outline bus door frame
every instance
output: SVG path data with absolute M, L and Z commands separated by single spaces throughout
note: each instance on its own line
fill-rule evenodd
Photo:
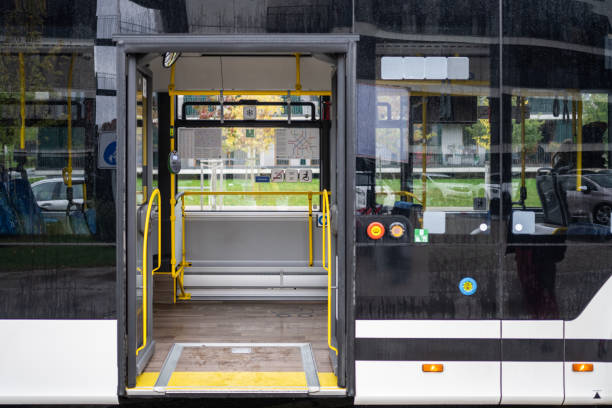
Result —
M 127 209 L 136 208 L 136 168 L 135 164 L 136 140 L 136 82 L 137 58 L 143 55 L 160 54 L 164 52 L 225 52 L 264 53 L 269 52 L 327 54 L 336 59 L 337 85 L 337 97 L 336 138 L 337 190 L 332 192 L 332 199 L 337 207 L 338 244 L 337 251 L 337 277 L 336 281 L 337 297 L 336 341 L 340 352 L 337 358 L 338 387 L 347 387 L 349 394 L 354 393 L 354 302 L 352 298 L 354 283 L 354 197 L 356 125 L 356 45 L 359 35 L 329 34 L 176 35 L 123 34 L 112 37 L 117 45 L 117 185 L 117 261 L 118 387 L 118 395 L 126 395 L 126 387 L 134 387 L 138 371 L 135 352 L 128 344 L 136 344 L 136 332 L 125 324 L 130 320 L 129 314 L 135 315 L 136 277 L 135 238 L 137 233 L 136 212 Z

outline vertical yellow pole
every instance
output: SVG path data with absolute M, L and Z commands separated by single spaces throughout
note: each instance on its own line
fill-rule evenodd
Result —
M 426 171 L 427 167 L 427 97 L 423 95 L 422 100 L 422 174 L 421 178 L 422 184 L 422 201 L 423 211 L 426 211 L 427 185 Z
M 25 149 L 25 124 L 26 120 L 25 103 L 25 92 L 26 88 L 25 79 L 25 67 L 23 53 L 19 53 L 19 59 L 20 81 L 20 112 L 21 118 L 20 141 L 20 149 L 23 150 Z
M 577 122 L 576 113 L 576 102 L 574 98 L 572 101 L 572 142 L 575 143 L 577 134 L 576 127 L 576 120 Z
M 300 64 L 300 58 L 301 54 L 299 53 L 295 53 L 296 63 L 296 79 L 295 90 L 299 91 L 302 89 L 301 80 L 301 74 L 300 69 L 301 71 Z
M 312 194 L 310 191 L 308 194 L 308 220 L 309 242 L 309 266 L 313 266 L 313 245 L 312 222 Z
M 521 200 L 524 199 L 522 190 L 526 188 L 526 136 L 525 113 L 525 101 L 524 97 L 520 97 L 520 108 L 521 130 Z
M 582 137 L 582 124 L 583 108 L 582 101 L 580 98 L 577 102 L 577 138 L 576 142 L 577 148 L 577 161 L 576 165 L 577 169 L 576 184 L 576 188 L 579 192 L 581 187 L 582 163 L 583 142 Z
M 175 242 L 175 206 L 176 202 L 175 193 L 175 176 L 172 172 L 170 175 L 170 210 L 171 232 L 171 275 L 173 279 L 173 302 L 176 303 L 176 265 Z M 174 127 L 175 119 L 175 95 L 170 95 L 170 151 L 174 151 L 175 147 L 175 131 Z M 175 90 L 175 70 L 176 64 L 172 64 L 171 71 L 169 89 L 169 93 Z
M 72 189 L 72 174 L 73 170 L 72 161 L 72 99 L 72 87 L 73 71 L 75 54 L 73 53 L 71 57 L 68 75 L 67 102 L 68 125 L 67 130 L 67 136 L 68 164 L 67 168 L 68 174 L 68 180 L 67 187 Z
M 182 260 L 183 270 L 186 265 L 186 261 L 185 232 L 185 197 L 183 194 L 181 197 L 181 203 L 182 225 Z

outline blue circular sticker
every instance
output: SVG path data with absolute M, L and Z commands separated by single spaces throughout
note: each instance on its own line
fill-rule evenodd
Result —
M 468 296 L 472 295 L 476 292 L 477 288 L 477 283 L 474 279 L 470 277 L 466 277 L 461 280 L 459 284 L 459 288 L 462 294 Z

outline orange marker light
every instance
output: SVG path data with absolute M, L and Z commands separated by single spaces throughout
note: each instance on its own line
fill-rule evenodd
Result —
M 422 371 L 425 372 L 443 372 L 444 370 L 443 364 L 423 364 L 422 367 Z
M 594 365 L 589 363 L 574 363 L 572 366 L 574 372 L 592 372 L 594 369 Z
M 389 229 L 390 235 L 394 238 L 398 239 L 404 236 L 406 230 L 405 225 L 399 222 L 395 222 L 390 225 Z
M 373 222 L 368 225 L 367 230 L 367 234 L 371 239 L 376 240 L 382 238 L 385 232 L 385 228 L 383 224 L 379 222 Z

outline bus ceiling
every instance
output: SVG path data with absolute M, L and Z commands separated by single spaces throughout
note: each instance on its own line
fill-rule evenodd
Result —
M 198 53 L 182 53 L 171 66 L 176 70 L 175 89 L 183 91 L 181 95 L 193 95 L 195 90 L 197 95 L 218 95 L 220 90 L 224 90 L 224 95 L 245 94 L 246 90 L 268 94 L 286 94 L 290 90 L 292 95 L 328 95 L 335 62 L 332 58 L 316 58 L 296 52 L 284 54 L 263 54 L 235 55 L 231 54 L 205 55 Z M 153 79 L 153 91 L 160 92 L 167 91 L 172 68 L 163 65 L 163 54 L 148 54 L 139 60 L 139 64 L 151 71 Z

